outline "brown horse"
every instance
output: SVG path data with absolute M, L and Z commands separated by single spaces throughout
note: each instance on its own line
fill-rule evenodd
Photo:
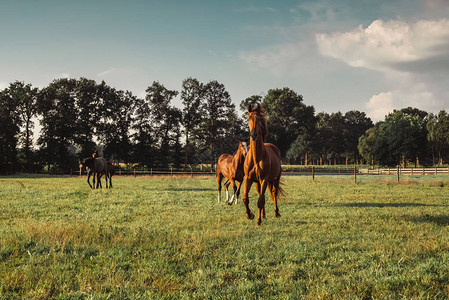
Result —
M 251 105 L 248 106 L 248 122 L 250 133 L 250 151 L 246 157 L 244 165 L 245 179 L 245 185 L 243 199 L 246 209 L 247 219 L 253 219 L 254 215 L 249 208 L 249 199 L 248 195 L 252 184 L 254 182 L 259 195 L 258 202 L 258 217 L 257 222 L 259 226 L 262 222 L 262 218 L 265 218 L 265 193 L 267 186 L 270 192 L 273 203 L 274 201 L 275 218 L 280 217 L 279 209 L 277 205 L 278 197 L 282 191 L 280 185 L 280 179 L 282 171 L 281 166 L 281 157 L 279 149 L 275 145 L 265 142 L 268 132 L 266 119 L 263 108 L 258 104 L 256 108 L 252 109 Z
M 112 188 L 112 176 L 114 173 L 114 167 L 111 160 L 106 162 L 106 168 L 105 166 L 104 172 L 100 173 L 100 179 L 103 174 L 105 175 L 106 184 L 106 188 L 108 188 L 108 179 L 109 181 L 109 188 Z
M 226 154 L 222 154 L 219 158 L 217 164 L 216 172 L 218 183 L 218 202 L 221 202 L 221 183 L 224 177 L 228 179 L 224 184 L 226 192 L 226 203 L 232 205 L 235 197 L 235 204 L 238 204 L 238 199 L 241 185 L 243 181 L 244 174 L 243 165 L 246 155 L 248 151 L 245 142 L 239 142 L 238 150 L 235 155 Z M 229 196 L 228 187 L 231 183 L 233 187 L 233 195 L 230 201 Z M 235 185 L 237 180 L 237 186 Z

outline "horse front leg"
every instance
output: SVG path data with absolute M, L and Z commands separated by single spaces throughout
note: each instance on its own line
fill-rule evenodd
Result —
M 90 182 L 90 180 L 91 172 L 88 172 L 88 174 L 87 181 L 90 187 L 93 188 L 93 187 Z M 94 179 L 93 180 L 94 182 Z
M 102 188 L 101 179 L 102 175 L 101 173 L 97 173 L 97 190 L 99 187 Z
M 257 221 L 258 225 L 261 225 L 262 219 L 263 218 L 265 218 L 265 194 L 264 196 L 267 186 L 267 182 L 265 179 L 259 186 L 258 193 L 259 191 L 258 208 L 258 216 Z
M 235 192 L 236 194 L 236 198 L 235 203 L 237 206 L 238 202 L 238 198 L 240 193 L 240 189 L 243 183 L 243 179 L 241 182 L 237 181 L 237 191 Z
M 252 180 L 248 179 L 248 177 L 245 177 L 244 182 L 244 192 L 242 200 L 245 205 L 247 217 L 247 219 L 252 219 L 254 218 L 254 214 L 250 211 L 249 206 L 249 193 L 251 186 L 253 182 Z

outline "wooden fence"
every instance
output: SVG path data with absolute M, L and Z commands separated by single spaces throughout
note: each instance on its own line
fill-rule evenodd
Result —
M 399 172 L 399 175 L 440 175 L 449 174 L 449 168 L 445 167 L 441 167 L 425 168 L 424 167 L 420 168 L 402 168 L 389 168 L 367 169 L 360 169 L 360 173 L 364 174 L 373 175 L 395 175 Z
M 357 182 L 357 176 L 366 175 L 397 175 L 397 182 L 400 182 L 400 176 L 421 175 L 449 175 L 449 167 L 418 168 L 403 168 L 399 167 L 393 168 L 380 168 L 374 169 L 351 167 L 336 167 L 330 168 L 315 166 L 303 168 L 284 170 L 282 175 L 293 176 L 311 176 L 313 181 L 317 175 L 353 175 L 354 182 Z M 148 176 L 164 176 L 171 177 L 186 176 L 190 177 L 199 176 L 215 176 L 215 170 L 203 171 L 194 171 L 193 168 L 187 169 L 150 169 L 144 170 L 140 169 L 124 170 L 120 168 L 116 168 L 115 172 L 115 176 L 131 176 L 135 177 Z M 59 174 L 51 174 L 54 175 L 85 176 L 87 172 L 76 171 L 71 170 L 69 174 L 65 173 Z

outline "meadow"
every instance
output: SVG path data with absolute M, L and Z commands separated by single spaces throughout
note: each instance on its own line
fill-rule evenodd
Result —
M 273 204 L 267 199 L 267 217 L 259 227 L 255 220 L 247 220 L 243 203 L 231 206 L 218 202 L 215 177 L 174 178 L 160 177 L 114 177 L 114 189 L 91 190 L 83 177 L 38 177 L 34 178 L 0 177 L 0 298 L 115 299 L 256 299 L 292 299 L 311 298 L 358 299 L 449 298 L 449 176 L 407 177 L 401 184 L 396 184 L 394 176 L 360 176 L 356 185 L 351 176 L 326 177 L 286 176 L 283 181 L 284 196 L 279 203 L 281 218 L 274 219 Z M 256 213 L 256 194 L 254 190 L 250 194 L 250 208 Z

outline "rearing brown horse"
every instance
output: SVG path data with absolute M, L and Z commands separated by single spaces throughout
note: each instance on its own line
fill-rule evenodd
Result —
M 274 203 L 275 217 L 280 217 L 279 209 L 277 205 L 278 197 L 282 191 L 280 185 L 280 179 L 282 171 L 281 166 L 281 157 L 279 149 L 275 145 L 264 142 L 268 133 L 266 118 L 263 108 L 259 105 L 253 109 L 250 104 L 248 107 L 248 122 L 250 133 L 250 149 L 244 164 L 245 180 L 244 178 L 245 185 L 243 199 L 246 209 L 247 219 L 253 219 L 254 215 L 249 208 L 249 199 L 248 195 L 252 184 L 254 182 L 259 195 L 258 202 L 258 217 L 257 222 L 259 226 L 265 216 L 265 191 L 268 186 L 271 196 Z

